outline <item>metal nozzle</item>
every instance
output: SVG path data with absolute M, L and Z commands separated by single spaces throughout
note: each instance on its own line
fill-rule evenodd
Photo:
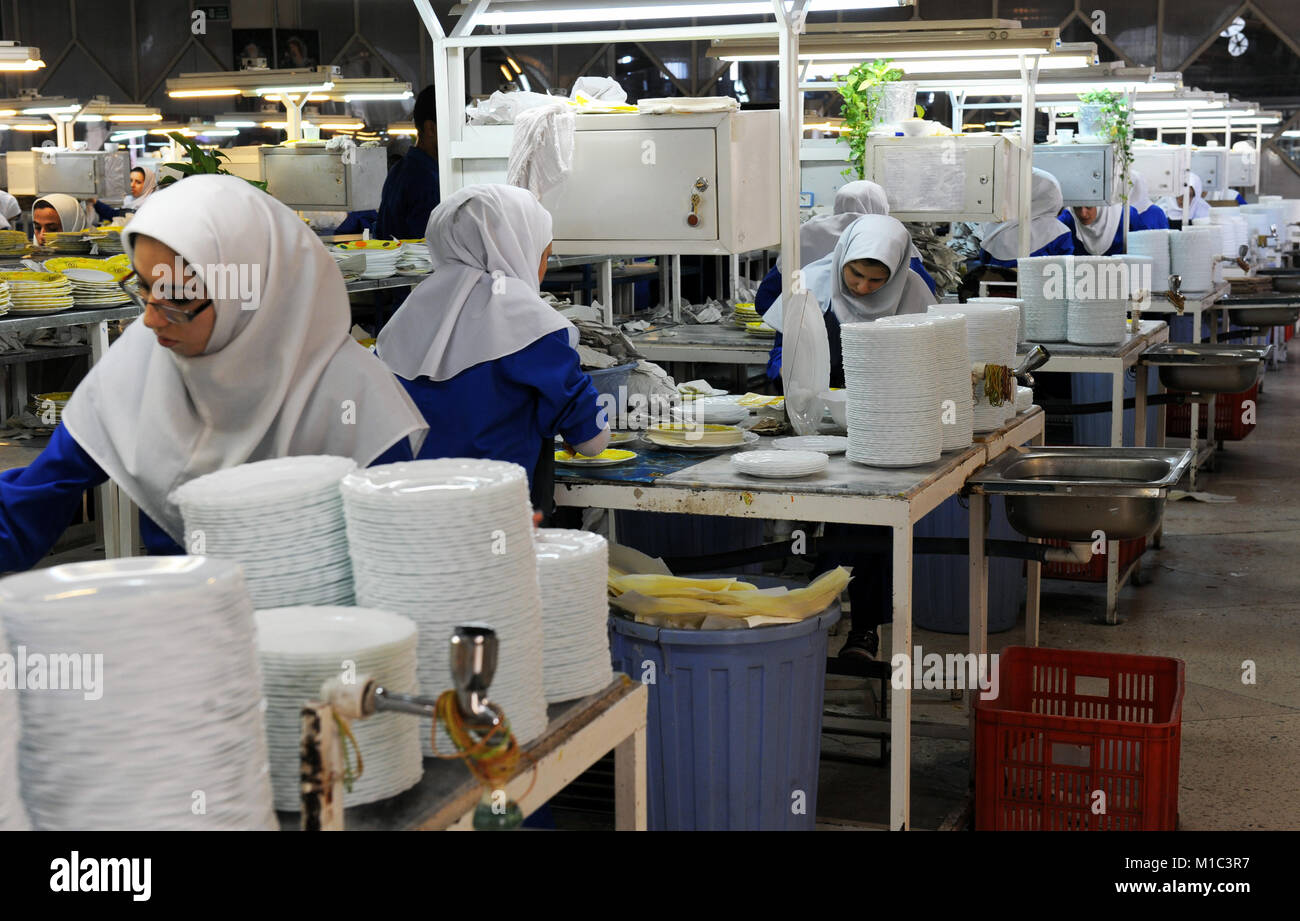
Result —
M 494 676 L 497 663 L 498 641 L 494 630 L 485 626 L 467 625 L 456 628 L 450 640 L 450 669 L 462 715 L 470 725 L 485 728 L 496 725 L 499 718 L 488 702 L 487 691 Z
M 1175 274 L 1169 275 L 1169 287 L 1166 293 L 1166 297 L 1176 309 L 1179 315 L 1183 314 L 1185 307 L 1186 298 L 1181 294 L 1181 275 Z
M 1027 354 L 1022 364 L 1013 371 L 1019 383 L 1023 386 L 1034 387 L 1035 383 L 1031 372 L 1041 367 L 1049 361 L 1051 356 L 1047 349 L 1037 343 Z

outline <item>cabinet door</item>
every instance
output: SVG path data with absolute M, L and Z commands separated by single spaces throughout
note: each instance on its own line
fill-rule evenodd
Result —
M 1133 168 L 1146 179 L 1148 195 L 1153 198 L 1163 195 L 1180 195 L 1180 183 L 1183 178 L 1182 171 L 1178 169 L 1178 153 L 1174 151 L 1153 150 L 1145 151 L 1139 148 L 1134 153 Z
M 1108 201 L 1107 160 L 1110 154 L 1109 149 L 1076 151 L 1066 150 L 1054 150 L 1047 155 L 1036 153 L 1034 166 L 1049 172 L 1059 181 L 1065 206 L 1097 205 Z
M 555 240 L 666 240 L 709 241 L 718 239 L 716 135 L 712 129 L 618 130 L 577 131 L 572 170 L 564 182 L 542 199 L 553 218 Z M 706 181 L 695 227 L 688 224 L 694 183 L 701 177 Z

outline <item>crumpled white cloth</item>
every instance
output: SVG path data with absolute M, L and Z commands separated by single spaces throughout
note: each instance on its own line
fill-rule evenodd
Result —
M 638 114 L 686 114 L 739 111 L 739 101 L 732 97 L 682 97 L 642 99 L 637 102 Z
M 565 105 L 553 104 L 548 106 L 534 108 L 520 113 L 516 119 L 506 178 L 508 184 L 532 191 L 539 199 L 562 182 L 572 168 L 576 119 L 573 111 Z
M 580 102 L 580 97 L 593 101 L 616 105 L 626 103 L 627 93 L 616 80 L 611 77 L 582 76 L 577 79 L 569 97 Z
M 513 124 L 521 113 L 533 108 L 556 105 L 556 98 L 548 95 L 522 91 L 507 93 L 496 91 L 485 101 L 476 107 L 467 109 L 468 122 L 472 125 L 490 125 Z

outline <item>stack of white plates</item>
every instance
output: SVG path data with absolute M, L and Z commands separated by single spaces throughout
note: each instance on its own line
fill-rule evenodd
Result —
M 417 694 L 417 628 L 409 618 L 379 610 L 348 607 L 292 607 L 256 611 L 257 639 L 267 711 L 267 737 L 275 808 L 287 811 L 300 810 L 300 708 L 305 701 L 319 699 L 321 685 L 331 677 L 346 681 L 361 674 L 374 678 L 380 686 L 395 693 Z M 389 798 L 419 783 L 423 768 L 420 743 L 426 721 L 413 715 L 384 712 L 350 724 L 363 760 L 362 775 L 344 795 L 344 804 L 349 807 Z M 355 767 L 355 756 L 348 748 L 347 755 Z
M 1214 259 L 1220 254 L 1222 246 L 1220 235 L 1210 228 L 1190 227 L 1171 235 L 1171 272 L 1182 277 L 1182 291 L 1189 293 L 1204 293 L 1213 289 Z
M 967 338 L 967 323 L 965 315 L 960 313 L 936 314 L 930 316 L 936 327 L 937 348 L 935 360 L 938 372 L 943 420 L 942 450 L 946 452 L 967 448 L 973 442 L 974 408 L 970 361 Z
M 1150 259 L 1146 257 L 1096 256 L 1076 257 L 1074 261 L 1075 271 L 1070 293 L 1067 319 L 1069 342 L 1082 345 L 1104 345 L 1122 342 L 1127 334 L 1127 311 L 1137 283 L 1150 274 Z
M 57 690 L 19 690 L 18 695 L 24 729 L 19 748 L 19 787 L 34 827 L 45 830 L 271 830 L 278 827 L 273 809 L 253 611 L 238 565 L 222 560 L 177 556 L 112 560 L 59 566 L 0 580 L 0 609 L 12 648 L 22 647 L 29 662 L 36 656 L 69 664 Z
M 396 265 L 396 274 L 407 275 L 421 275 L 428 274 L 433 271 L 433 265 L 427 245 L 423 240 L 416 242 L 403 242 Z
M 93 241 L 96 245 L 98 254 L 103 255 L 114 255 L 124 253 L 124 248 L 121 241 L 121 228 L 101 228 L 93 233 Z
M 536 555 L 542 602 L 544 684 L 547 703 L 570 700 L 598 692 L 608 686 L 613 679 L 608 630 L 608 548 L 605 538 L 587 531 L 560 529 L 539 529 L 536 536 Z
M 771 443 L 773 449 L 788 451 L 812 451 L 830 455 L 845 453 L 848 449 L 849 441 L 847 437 L 838 435 L 808 435 L 776 438 Z
M 1009 367 L 1014 367 L 1018 335 L 1019 311 L 1014 305 L 1005 306 L 997 304 L 968 304 L 935 305 L 929 308 L 930 315 L 963 314 L 966 318 L 967 346 L 970 364 L 992 364 Z M 974 385 L 973 432 L 978 433 L 993 432 L 1015 413 L 1011 400 L 995 407 L 986 400 L 982 383 Z
M 7 684 L 0 682 L 0 832 L 30 830 L 30 824 L 22 802 L 18 785 L 18 750 L 20 731 L 18 692 Z M 11 655 L 4 632 L 2 623 L 0 623 L 0 658 Z
M 90 252 L 92 244 L 85 231 L 74 231 L 70 232 L 45 232 L 43 247 L 55 252 L 67 254 L 86 254 Z
M 1225 246 L 1224 255 L 1233 258 L 1237 257 L 1240 246 L 1249 244 L 1247 224 L 1238 207 L 1222 208 L 1212 208 L 1209 220 L 1223 229 Z M 1200 224 L 1200 221 L 1194 221 L 1193 224 Z
M 32 415 L 37 416 L 42 424 L 51 427 L 57 426 L 61 422 L 67 403 L 71 396 L 71 392 L 49 392 L 47 393 L 32 394 L 29 400 L 28 409 Z
M 966 304 L 992 304 L 996 306 L 1015 306 L 1020 310 L 1017 338 L 1019 343 L 1027 341 L 1027 334 L 1025 310 L 1026 301 L 1022 298 L 1001 298 L 989 297 L 983 298 L 977 297 L 967 299 Z
M 1129 236 L 1128 250 L 1131 255 L 1150 258 L 1152 262 L 1151 279 L 1153 293 L 1168 291 L 1168 283 L 1171 272 L 1171 237 L 1178 232 L 1165 229 L 1132 231 Z
M 1067 321 L 1066 278 L 1071 269 L 1071 256 L 1044 256 L 1020 259 L 1018 264 L 1019 278 L 1019 295 L 1024 304 L 1024 328 L 1022 342 L 1064 342 L 1067 338 Z
M 10 293 L 7 282 L 0 280 L 0 316 L 3 316 L 9 312 L 11 307 L 11 300 Z
M 170 499 L 180 507 L 186 525 L 185 545 L 189 552 L 241 562 L 254 605 L 259 609 L 304 605 L 353 604 L 353 581 L 339 483 L 357 465 L 349 458 L 325 456 L 302 456 L 271 459 L 229 468 L 194 479 L 175 490 Z
M 108 272 L 83 268 L 65 269 L 62 274 L 71 281 L 73 298 L 78 307 L 99 308 L 129 303 L 130 299 L 126 293 L 118 284 L 114 275 Z
M 737 471 L 753 476 L 768 478 L 793 478 L 811 475 L 825 470 L 828 464 L 829 458 L 827 454 L 815 451 L 814 450 L 759 450 L 744 452 L 732 456 L 731 463 Z
M 0 272 L 0 280 L 7 282 L 10 293 L 10 312 L 16 315 L 41 315 L 60 312 L 71 308 L 74 304 L 72 284 L 69 279 L 57 273 L 26 271 Z
M 853 462 L 882 467 L 904 467 L 932 463 L 940 458 L 943 437 L 942 412 L 938 372 L 935 360 L 938 346 L 936 326 L 927 317 L 906 315 L 883 318 L 874 322 L 845 324 L 841 331 L 846 388 L 849 447 L 846 456 Z
M 366 261 L 365 269 L 362 273 L 362 278 L 375 279 L 390 277 L 397 273 L 398 261 L 402 254 L 405 245 L 397 241 L 369 240 L 361 240 L 336 245 L 336 250 L 345 256 L 363 254 Z
M 737 403 L 733 397 L 705 397 L 685 402 L 679 407 L 673 407 L 672 414 L 674 421 L 685 423 L 700 423 L 734 425 L 749 419 L 750 409 Z
M 1223 283 L 1225 279 L 1225 266 L 1222 258 L 1229 245 L 1229 236 L 1225 225 L 1215 222 L 1209 218 L 1192 220 L 1192 224 L 1195 228 L 1208 230 L 1216 241 L 1216 249 L 1212 279 L 1215 285 Z
M 435 697 L 450 686 L 449 640 L 456 626 L 483 622 L 495 630 L 500 644 L 497 672 L 488 693 L 491 700 L 503 707 L 518 741 L 523 745 L 541 735 L 547 724 L 543 674 L 543 632 L 539 586 L 526 472 L 520 466 L 505 462 L 454 458 L 391 464 L 356 471 L 343 479 L 342 489 L 358 604 L 411 616 L 419 628 L 419 681 L 423 695 Z M 451 741 L 440 728 L 438 735 L 439 751 L 451 753 Z
M 1018 414 L 1027 411 L 1032 407 L 1034 396 L 1032 388 L 1020 386 L 1016 388 L 1015 409 Z

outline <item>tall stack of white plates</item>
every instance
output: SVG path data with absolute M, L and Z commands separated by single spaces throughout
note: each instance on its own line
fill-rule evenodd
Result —
M 353 581 L 339 482 L 357 466 L 351 458 L 324 456 L 299 456 L 271 459 L 229 468 L 196 478 L 173 491 L 171 500 L 180 507 L 186 525 L 185 548 L 192 553 L 237 561 L 242 564 L 248 589 L 257 609 L 304 605 L 349 605 L 354 602 Z
M 934 361 L 938 346 L 936 325 L 924 316 L 903 315 L 864 323 L 845 324 L 841 329 L 846 388 L 848 392 L 847 411 L 849 445 L 846 456 L 853 462 L 882 467 L 905 467 L 932 463 L 940 459 L 943 435 L 942 414 L 938 369 Z
M 287 811 L 300 810 L 300 708 L 304 702 L 320 698 L 320 687 L 327 679 L 369 675 L 382 687 L 395 693 L 417 694 L 417 628 L 411 619 L 384 611 L 351 607 L 317 607 L 305 606 L 256 611 L 257 639 L 267 711 L 267 737 L 275 808 Z M 363 774 L 344 795 L 344 805 L 350 807 L 386 799 L 417 784 L 422 776 L 421 738 L 427 722 L 412 715 L 385 711 L 350 725 L 363 759 Z
M 1020 259 L 1018 263 L 1020 298 L 1023 302 L 1024 334 L 1022 341 L 1033 342 L 1064 342 L 1067 338 L 1067 316 L 1066 279 L 1072 258 L 1068 256 L 1044 256 Z
M 608 632 L 608 550 L 605 538 L 590 532 L 565 529 L 540 529 L 536 536 L 537 565 L 541 590 L 544 645 L 543 656 L 545 695 L 548 702 L 571 700 L 597 692 L 608 686 L 613 678 Z
M 273 808 L 253 610 L 238 564 L 207 558 L 176 556 L 124 559 L 67 565 L 22 574 L 0 581 L 0 612 L 13 649 L 23 648 L 29 663 L 35 655 L 67 664 L 57 690 L 22 690 L 18 693 L 24 730 L 19 747 L 19 782 L 32 825 L 43 830 L 272 830 L 278 827 Z
M 1193 219 L 1192 224 L 1194 228 L 1208 230 L 1216 241 L 1216 251 L 1212 279 L 1215 285 L 1221 284 L 1225 279 L 1223 258 L 1230 244 L 1226 226 L 1209 218 Z
M 519 465 L 496 461 L 451 458 L 384 465 L 356 471 L 343 479 L 342 491 L 358 604 L 411 616 L 419 628 L 419 681 L 423 694 L 434 697 L 450 687 L 449 642 L 455 626 L 476 623 L 492 626 L 500 642 L 497 671 L 487 696 L 504 708 L 518 742 L 527 743 L 543 733 L 547 724 L 543 671 L 543 634 L 540 593 L 526 472 Z M 439 728 L 438 747 L 443 754 L 452 751 L 450 739 Z
M 1213 289 L 1214 260 L 1221 250 L 1221 236 L 1210 228 L 1189 227 L 1171 235 L 1171 272 L 1182 277 L 1182 291 L 1190 293 L 1204 293 Z
M 1233 258 L 1237 257 L 1240 246 L 1248 244 L 1248 235 L 1247 224 L 1238 207 L 1224 208 L 1212 208 L 1209 220 L 1223 229 L 1225 246 L 1224 255 Z M 1193 224 L 1201 223 L 1194 220 Z
M 1075 270 L 1068 310 L 1068 326 L 1069 342 L 1082 345 L 1104 345 L 1122 342 L 1127 334 L 1127 312 L 1131 296 L 1135 293 L 1134 285 L 1142 276 L 1150 262 L 1145 257 L 1128 259 L 1121 257 L 1075 257 Z
M 974 408 L 970 361 L 967 340 L 967 323 L 965 315 L 960 313 L 935 314 L 930 317 L 936 328 L 937 347 L 935 361 L 939 377 L 941 405 L 944 409 L 942 436 L 942 451 L 966 449 L 973 441 Z M 948 401 L 952 402 L 955 415 L 947 414 Z
M 18 691 L 4 684 L 0 684 L 0 832 L 30 830 L 30 823 L 21 799 L 18 783 L 18 750 L 20 730 Z M 7 656 L 12 653 L 8 646 L 2 624 L 0 624 L 0 656 Z
M 1129 236 L 1128 250 L 1131 255 L 1146 257 L 1152 260 L 1151 276 L 1153 292 L 1164 292 L 1168 290 L 1168 282 L 1171 271 L 1171 237 L 1178 232 L 1165 229 L 1132 231 Z
M 1007 306 L 1014 305 L 1020 310 L 1017 336 L 1017 342 L 1023 342 L 1028 341 L 1025 311 L 1026 300 L 1022 298 L 1013 298 L 977 297 L 967 299 L 966 304 L 992 304 L 996 306 Z
M 936 305 L 929 308 L 930 315 L 965 314 L 969 359 L 972 364 L 991 364 L 1014 367 L 1018 335 L 1019 309 L 1013 305 L 1005 306 L 995 303 L 967 304 Z M 997 407 L 987 402 L 982 384 L 976 383 L 974 387 L 973 431 L 978 434 L 996 430 L 1009 418 L 1014 415 L 1014 406 L 1010 400 Z

